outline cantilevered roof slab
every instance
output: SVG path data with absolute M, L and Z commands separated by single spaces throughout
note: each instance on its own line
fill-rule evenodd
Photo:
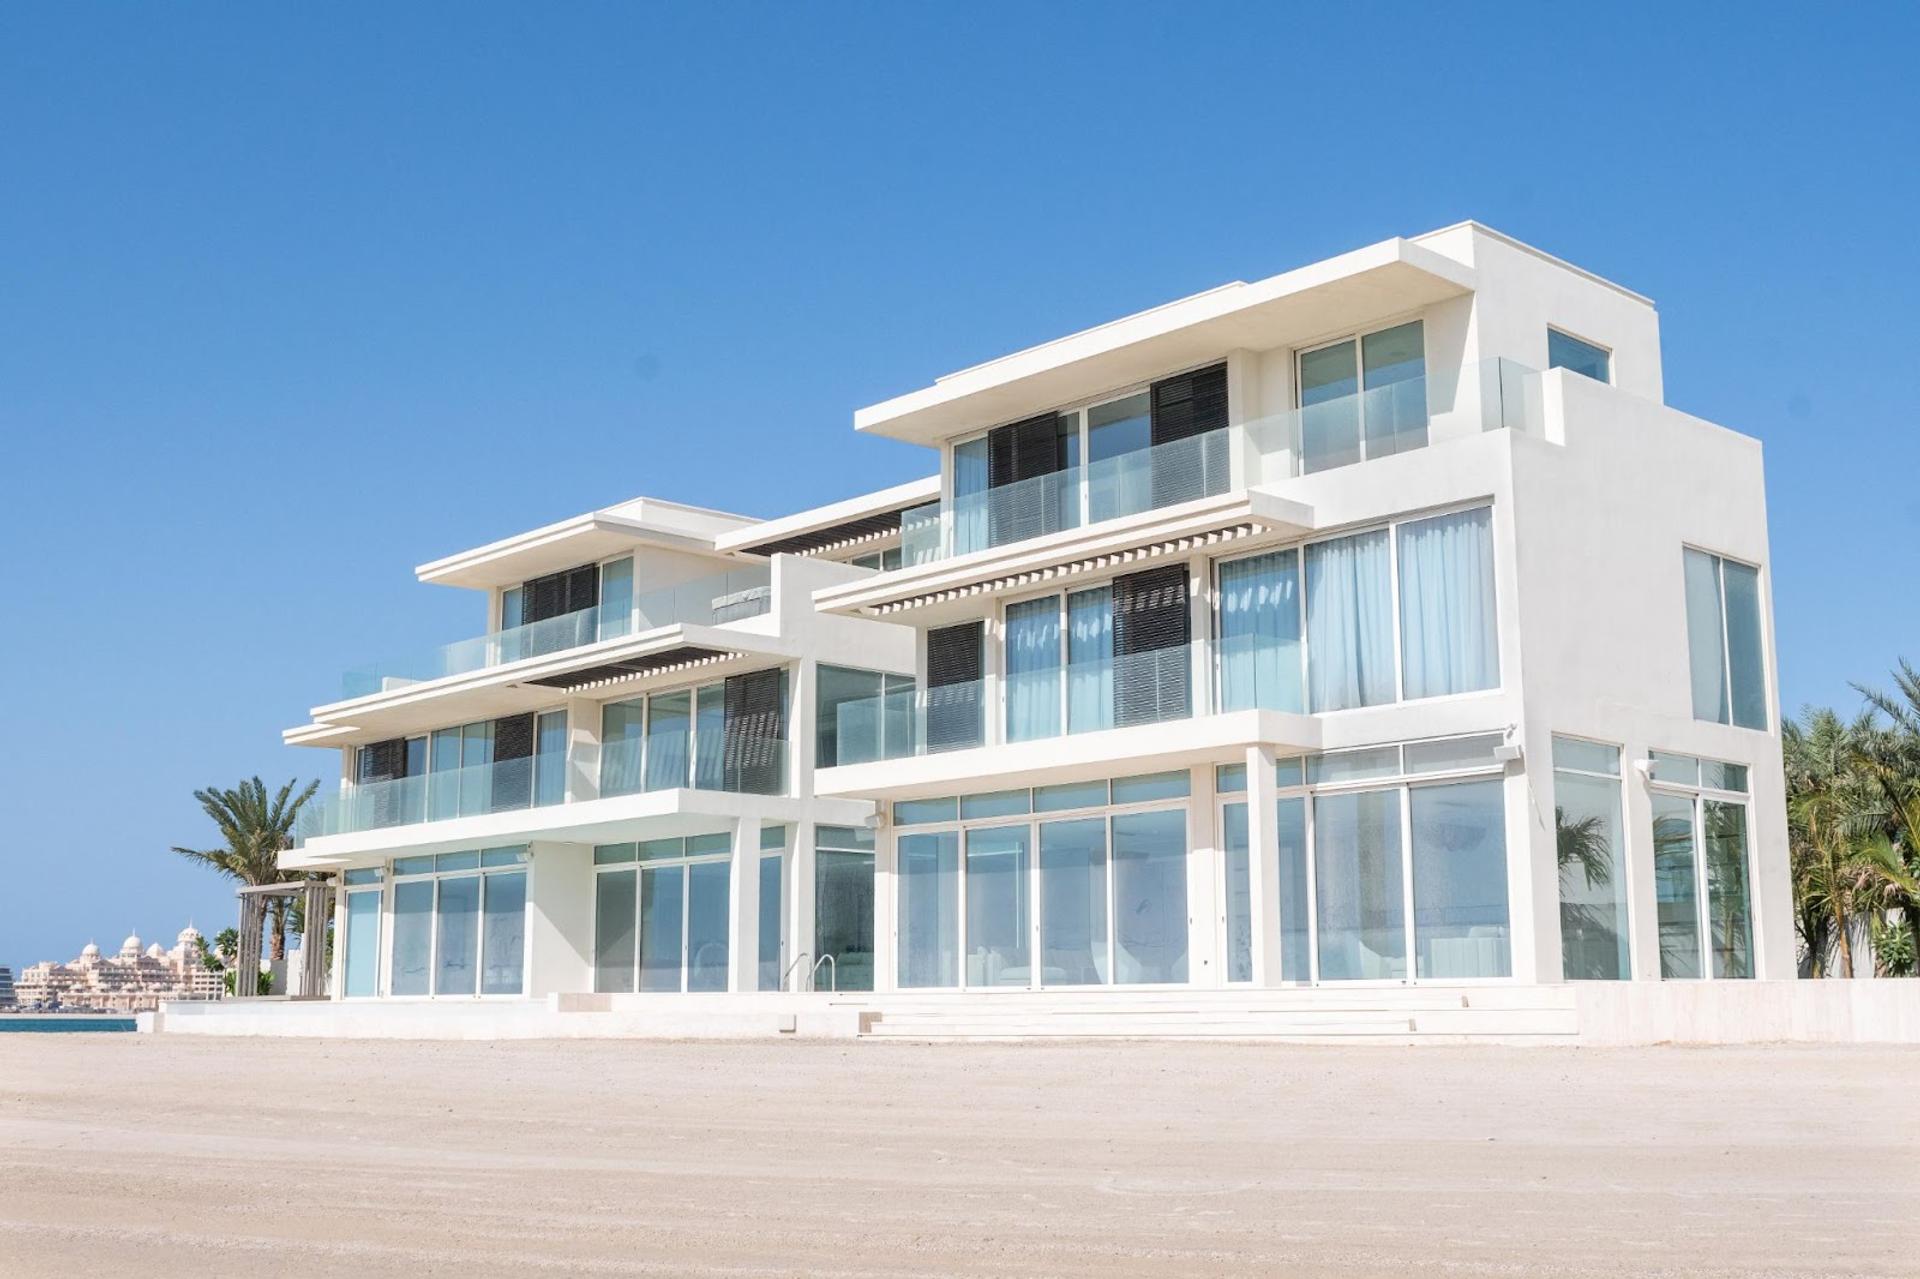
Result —
M 1474 269 L 1411 241 L 1397 238 L 1253 283 L 1236 282 L 942 377 L 932 386 L 856 411 L 854 424 L 859 431 L 925 445 L 1029 415 L 1050 406 L 1071 403 L 1206 362 L 1234 349 L 1259 350 L 1296 345 L 1398 312 L 1420 308 L 1474 290 Z

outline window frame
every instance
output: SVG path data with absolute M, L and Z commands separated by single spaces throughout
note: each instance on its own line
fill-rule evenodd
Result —
M 1548 766 L 1554 781 L 1553 805 L 1557 813 L 1559 806 L 1558 778 L 1562 774 L 1583 779 L 1608 783 L 1615 787 L 1621 846 L 1614 851 L 1614 873 L 1621 877 L 1623 909 L 1621 929 L 1625 952 L 1623 970 L 1617 978 L 1588 978 L 1571 976 L 1565 972 L 1565 937 L 1561 938 L 1562 981 L 1631 981 L 1636 979 L 1633 940 L 1634 903 L 1639 874 L 1632 858 L 1626 785 L 1629 770 L 1627 749 L 1624 743 L 1577 733 L 1553 732 L 1550 736 Z M 1553 760 L 1551 750 L 1553 739 L 1612 749 L 1616 755 L 1616 771 L 1611 774 L 1584 768 L 1562 765 Z M 1556 909 L 1563 907 L 1556 875 Z M 1556 846 L 1556 873 L 1558 860 Z
M 532 929 L 531 914 L 535 898 L 535 861 L 530 844 L 454 850 L 455 854 L 473 852 L 479 860 L 474 868 L 401 874 L 396 871 L 397 861 L 414 856 L 441 856 L 446 854 L 407 854 L 382 862 L 380 945 L 375 995 L 350 997 L 355 999 L 448 1000 L 525 1000 L 531 983 Z M 522 911 L 521 988 L 517 993 L 485 994 L 484 963 L 486 940 L 486 878 L 517 873 L 526 876 Z M 479 878 L 481 882 L 475 932 L 475 992 L 471 994 L 443 994 L 439 992 L 439 917 L 442 879 Z M 401 883 L 433 882 L 433 908 L 429 911 L 427 966 L 429 990 L 424 994 L 392 994 L 392 951 L 396 930 L 394 923 L 395 895 Z M 485 866 L 484 854 L 517 850 L 523 859 L 514 865 Z
M 1779 719 L 1772 687 L 1773 656 L 1768 621 L 1770 614 L 1770 592 L 1764 565 L 1712 549 L 1698 543 L 1682 541 L 1682 623 L 1687 635 L 1689 717 L 1696 723 L 1711 723 L 1747 731 L 1770 733 Z M 1728 711 L 1726 720 L 1706 719 L 1692 713 L 1692 646 L 1694 638 L 1686 606 L 1687 601 L 1685 564 L 1688 550 L 1706 556 L 1712 563 L 1720 625 L 1721 691 Z M 1760 660 L 1759 673 L 1763 720 L 1758 726 L 1736 722 L 1731 641 L 1731 624 L 1727 601 L 1725 566 L 1728 562 L 1752 571 L 1755 576 L 1758 633 L 1755 638 Z
M 691 866 L 702 864 L 732 864 L 732 847 L 725 852 L 686 853 L 686 841 L 700 836 L 681 836 L 683 852 L 678 856 L 641 859 L 636 848 L 633 859 L 592 864 L 593 888 L 588 954 L 594 957 L 592 984 L 598 994 L 661 996 L 732 993 L 732 952 L 735 944 L 731 881 L 728 887 L 728 981 L 719 991 L 690 991 L 689 986 L 691 973 L 690 932 L 692 892 Z M 681 873 L 679 990 L 643 990 L 640 980 L 645 914 L 645 871 L 676 867 Z M 634 943 L 629 975 L 633 984 L 628 991 L 606 992 L 597 991 L 600 920 L 598 907 L 601 876 L 620 873 L 634 874 Z M 774 850 L 762 848 L 755 851 L 756 874 L 765 860 L 781 859 L 783 900 L 782 937 L 783 953 L 785 944 L 784 898 L 785 886 L 785 848 Z M 647 840 L 630 840 L 595 846 L 595 851 L 602 848 L 651 842 Z M 709 835 L 727 832 L 704 832 Z
M 1302 361 L 1304 357 L 1350 342 L 1354 345 L 1355 399 L 1363 401 L 1370 388 L 1365 383 L 1364 338 L 1417 322 L 1421 325 L 1422 381 L 1426 379 L 1431 362 L 1425 322 L 1428 317 L 1428 308 L 1416 308 L 1384 321 L 1345 331 L 1335 335 L 1311 339 L 1293 349 L 1291 362 L 1293 398 L 1292 414 L 1298 415 L 1308 407 L 1303 401 Z M 1303 445 L 1296 437 L 1296 466 L 1301 474 L 1313 474 L 1382 459 L 1367 457 L 1365 413 L 1363 406 L 1360 417 L 1359 456 L 1355 462 L 1318 468 L 1312 472 L 1304 471 Z M 1425 408 L 1429 430 L 1434 412 L 1429 398 Z M 1382 457 L 1397 456 L 1391 453 Z
M 1551 354 L 1551 335 L 1548 340 L 1548 357 L 1543 363 L 1546 370 L 1564 369 L 1569 373 L 1595 381 L 1601 385 L 1612 386 L 1616 384 L 1616 351 L 1612 346 L 1581 336 L 1565 326 L 1549 323 L 1546 327 L 1549 335 L 1557 334 L 1605 356 L 1607 377 L 1603 379 L 1593 379 L 1589 375 L 1565 365 L 1553 365 Z
M 1694 759 L 1700 764 L 1732 765 L 1746 770 L 1748 786 L 1744 792 L 1706 785 L 1703 778 L 1694 783 L 1656 778 L 1650 769 L 1645 777 L 1648 793 L 1687 799 L 1691 804 L 1692 867 L 1695 885 L 1695 908 L 1700 974 L 1696 977 L 1668 977 L 1661 971 L 1657 979 L 1663 982 L 1738 982 L 1758 980 L 1761 922 L 1753 901 L 1756 880 L 1752 782 L 1753 765 L 1675 751 L 1659 753 Z M 1715 974 L 1711 908 L 1712 882 L 1707 856 L 1706 805 L 1712 803 L 1744 809 L 1742 867 L 1747 908 L 1747 959 L 1750 972 L 1745 976 L 1720 977 Z M 1650 854 L 1654 851 L 1650 815 L 1648 831 Z

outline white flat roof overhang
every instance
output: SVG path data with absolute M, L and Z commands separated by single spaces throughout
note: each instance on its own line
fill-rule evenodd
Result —
M 677 624 L 649 631 L 446 678 L 402 685 L 374 694 L 316 707 L 311 711 L 314 723 L 285 731 L 282 738 L 288 745 L 346 745 L 549 707 L 568 696 L 611 697 L 628 687 L 639 687 L 696 669 L 722 675 L 791 660 L 799 654 L 795 644 L 772 635 L 721 627 Z
M 898 535 L 900 512 L 940 498 L 941 476 L 933 475 L 866 495 L 763 522 L 715 537 L 716 551 L 768 555 L 781 551 L 816 554 L 884 540 Z
M 1236 282 L 941 377 L 931 386 L 856 411 L 856 430 L 929 446 L 966 431 L 990 427 L 1208 362 L 1236 349 L 1261 350 L 1299 345 L 1361 326 L 1371 321 L 1473 291 L 1476 276 L 1471 268 L 1412 241 L 1396 238 L 1253 283 Z
M 1065 783 L 1191 767 L 1197 764 L 1242 762 L 1247 747 L 1265 745 L 1287 754 L 1309 753 L 1320 749 L 1320 723 L 1309 715 L 1250 709 L 1031 741 L 1002 744 L 815 770 L 815 795 L 881 799 L 913 798 Z
M 917 624 L 935 623 L 945 613 L 961 613 L 992 596 L 1033 590 L 1037 585 L 1128 571 L 1127 566 L 1186 555 L 1243 538 L 1304 535 L 1314 530 L 1312 507 L 1260 488 L 1210 497 L 914 567 L 881 573 L 865 580 L 815 591 L 812 600 L 820 611 L 889 618 L 914 609 Z
M 713 539 L 662 528 L 650 522 L 604 512 L 595 512 L 565 520 L 418 566 L 415 571 L 420 581 L 477 589 L 516 585 L 523 581 L 615 555 L 640 546 L 715 556 Z
M 309 838 L 301 847 L 283 853 L 279 862 L 284 869 L 297 870 L 355 865 L 390 856 L 457 851 L 539 841 L 593 845 L 709 833 L 736 819 L 772 822 L 798 822 L 807 815 L 807 802 L 792 796 L 766 796 L 691 789 L 673 789 L 336 835 Z M 841 798 L 813 801 L 813 818 L 829 825 L 861 825 L 871 817 L 875 805 L 863 799 Z

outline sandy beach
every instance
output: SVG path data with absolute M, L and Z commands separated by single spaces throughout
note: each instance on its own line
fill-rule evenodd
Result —
M 1253 1275 L 1911 1275 L 1920 1249 L 1920 1052 L 1876 1049 L 1387 1049 L 1155 1043 L 940 1046 L 824 1043 L 414 1043 L 0 1035 L 0 1271 L 11 1277 L 147 1273 L 347 1275 Z

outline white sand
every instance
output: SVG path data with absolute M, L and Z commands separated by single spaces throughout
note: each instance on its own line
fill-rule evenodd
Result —
M 894 1044 L 422 1043 L 0 1035 L 0 1275 L 122 1274 L 379 1275 L 661 1274 L 1354 1275 L 1378 1273 L 1620 1275 L 1910 1275 L 1920 1266 L 1920 1052 L 1870 1049 L 1643 1050 L 1306 1048 L 1162 1043 L 936 1047 Z

